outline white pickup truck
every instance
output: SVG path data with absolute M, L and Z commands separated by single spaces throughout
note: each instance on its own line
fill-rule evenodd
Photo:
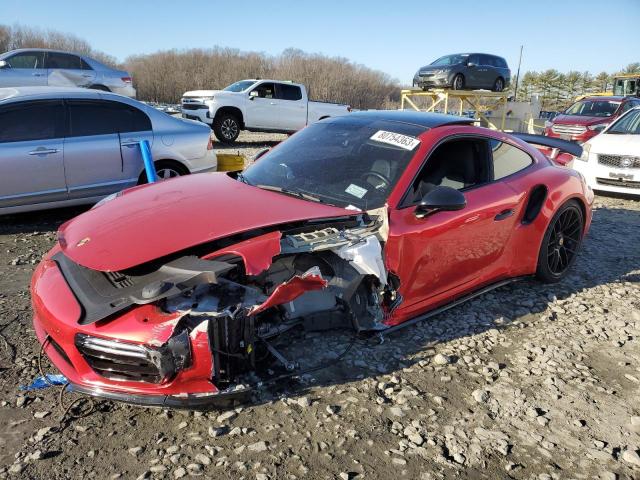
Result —
M 329 117 L 345 115 L 351 111 L 350 106 L 309 100 L 305 85 L 283 81 L 250 79 L 237 82 L 221 90 L 200 90 L 186 92 L 181 99 L 182 117 L 202 121 L 210 125 L 219 141 L 230 144 L 236 140 L 241 130 L 284 133 L 292 133 L 318 120 Z

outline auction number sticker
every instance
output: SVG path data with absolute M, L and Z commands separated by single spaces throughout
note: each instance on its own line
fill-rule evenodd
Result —
M 350 184 L 345 190 L 345 192 L 350 194 L 358 198 L 363 198 L 364 196 L 368 191 L 367 189 L 358 186 L 354 184 Z
M 388 144 L 402 148 L 409 151 L 414 149 L 421 141 L 413 137 L 400 134 L 392 132 L 380 130 L 370 137 L 370 139 L 376 141 Z

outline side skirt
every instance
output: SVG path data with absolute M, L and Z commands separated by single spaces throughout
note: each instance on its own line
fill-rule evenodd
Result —
M 522 280 L 533 277 L 526 275 L 528 276 L 523 276 L 506 279 L 486 286 L 480 289 L 463 296 L 450 303 L 427 312 L 404 322 L 379 332 L 377 333 L 382 342 L 385 336 L 409 326 L 417 324 L 457 306 L 463 303 L 500 287 Z

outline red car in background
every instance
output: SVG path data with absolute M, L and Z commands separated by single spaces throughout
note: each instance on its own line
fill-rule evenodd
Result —
M 192 175 L 125 190 L 61 226 L 57 243 L 36 269 L 31 284 L 35 331 L 44 351 L 78 392 L 139 404 L 172 407 L 205 408 L 245 394 L 254 386 L 300 373 L 292 352 L 305 352 L 294 332 L 342 329 L 383 333 L 411 324 L 506 282 L 533 275 L 545 282 L 557 282 L 567 275 L 590 225 L 593 194 L 577 171 L 556 166 L 535 148 L 512 135 L 473 126 L 467 118 L 403 111 L 367 111 L 313 123 L 274 148 L 237 177 L 223 173 Z M 524 136 L 528 141 L 580 153 L 575 144 L 537 136 Z
M 640 106 L 640 99 L 635 97 L 611 96 L 594 96 L 584 98 L 576 102 L 565 111 L 555 117 L 545 125 L 545 136 L 583 143 L 600 133 L 608 124 L 633 107 Z

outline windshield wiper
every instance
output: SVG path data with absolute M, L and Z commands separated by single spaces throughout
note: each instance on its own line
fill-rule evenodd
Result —
M 328 203 L 321 199 L 312 195 L 298 191 L 291 190 L 286 188 L 269 185 L 257 184 L 256 187 L 266 190 L 273 191 L 306 200 L 313 201 L 319 203 Z

